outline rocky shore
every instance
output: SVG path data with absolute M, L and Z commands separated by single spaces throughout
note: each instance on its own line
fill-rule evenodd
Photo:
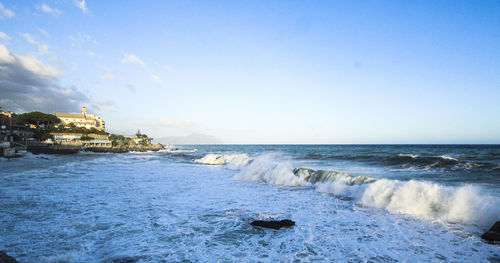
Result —
M 5 252 L 1 251 L 0 252 L 0 263 L 18 263 L 18 262 L 15 258 L 8 255 Z
M 137 152 L 158 151 L 166 148 L 161 144 L 152 144 L 150 145 L 121 145 L 110 147 L 88 147 L 81 150 L 86 151 L 95 152 L 108 153 L 116 153 Z
M 43 144 L 37 144 L 28 146 L 27 150 L 35 154 L 74 154 L 80 151 L 96 152 L 103 153 L 115 153 L 138 152 L 157 151 L 161 150 L 165 148 L 162 144 L 151 144 L 145 145 L 135 144 L 120 144 L 110 147 L 87 147 L 71 145 Z

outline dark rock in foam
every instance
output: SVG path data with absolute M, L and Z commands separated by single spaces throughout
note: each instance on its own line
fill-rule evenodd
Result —
M 252 222 L 251 225 L 253 226 L 257 226 L 266 228 L 270 228 L 278 230 L 279 229 L 283 227 L 290 227 L 295 225 L 295 222 L 291 220 L 286 219 L 284 220 L 277 221 L 273 220 L 265 221 L 261 220 L 257 220 Z
M 6 254 L 5 252 L 1 251 L 0 252 L 0 263 L 18 263 L 18 261 L 14 258 Z
M 488 231 L 481 236 L 484 239 L 490 241 L 500 241 L 500 221 L 497 221 Z

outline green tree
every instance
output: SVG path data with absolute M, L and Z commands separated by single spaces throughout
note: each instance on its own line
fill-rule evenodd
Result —
M 29 113 L 25 113 L 18 115 L 17 120 L 19 124 L 28 124 L 35 125 L 38 129 L 42 124 L 45 126 L 53 125 L 61 122 L 61 120 L 55 116 L 51 114 L 48 114 L 40 112 L 31 112 Z
M 94 138 L 90 136 L 86 135 L 82 135 L 80 138 L 80 140 L 85 141 L 95 140 L 94 139 Z
M 54 125 L 61 122 L 60 119 L 53 115 L 40 112 L 32 112 L 28 113 L 24 113 L 17 116 L 17 124 L 32 125 L 36 127 L 34 135 L 36 139 L 44 140 L 50 138 L 50 131 L 55 129 Z

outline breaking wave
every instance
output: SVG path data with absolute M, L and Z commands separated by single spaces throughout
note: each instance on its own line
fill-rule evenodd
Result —
M 316 170 L 305 168 L 295 168 L 287 161 L 275 161 L 272 155 L 264 155 L 256 158 L 241 169 L 239 173 L 235 175 L 234 179 L 248 181 L 252 181 L 276 185 L 297 186 L 312 186 L 318 191 L 352 199 L 363 206 L 384 209 L 391 213 L 404 214 L 434 220 L 441 220 L 452 223 L 475 224 L 482 227 L 488 226 L 500 218 L 500 201 L 497 197 L 481 195 L 481 188 L 468 185 L 457 187 L 449 187 L 425 181 L 403 181 L 384 179 L 376 179 L 364 176 L 354 176 L 344 173 L 334 171 Z M 218 156 L 211 156 L 217 160 L 221 157 L 221 161 L 214 161 L 214 163 L 220 163 L 228 157 Z
M 459 187 L 447 187 L 433 183 L 417 181 L 412 180 L 405 182 L 394 180 L 381 179 L 368 186 L 363 192 L 360 200 L 361 204 L 384 209 L 392 213 L 397 213 L 438 219 L 454 223 L 474 223 L 483 226 L 487 226 L 492 223 L 500 217 L 500 200 L 494 197 L 481 195 L 480 188 L 468 185 Z
M 316 170 L 305 168 L 293 168 L 293 173 L 297 176 L 304 179 L 306 181 L 314 184 L 319 182 L 323 182 L 334 181 L 340 180 L 347 185 L 356 185 L 368 183 L 375 181 L 373 178 L 364 176 L 352 176 L 348 174 L 335 171 Z
M 194 153 L 198 151 L 198 149 L 184 149 L 173 147 L 167 147 L 164 149 L 157 152 L 177 153 Z
M 226 164 L 228 168 L 233 169 L 238 169 L 241 167 L 248 165 L 250 163 L 251 159 L 248 155 L 244 154 L 227 154 L 223 155 L 219 154 L 208 154 L 203 157 L 199 159 L 195 159 L 194 161 L 201 164 L 210 165 L 221 165 Z

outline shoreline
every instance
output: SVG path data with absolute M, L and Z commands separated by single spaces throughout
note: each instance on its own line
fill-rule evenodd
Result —
M 71 145 L 57 144 L 49 145 L 51 144 L 45 144 L 29 145 L 27 148 L 27 152 L 34 154 L 75 154 L 81 151 L 87 152 L 106 153 L 117 153 L 140 152 L 146 152 L 151 151 L 156 152 L 165 149 L 164 145 L 158 143 L 144 146 L 130 146 L 108 147 L 87 147 Z

